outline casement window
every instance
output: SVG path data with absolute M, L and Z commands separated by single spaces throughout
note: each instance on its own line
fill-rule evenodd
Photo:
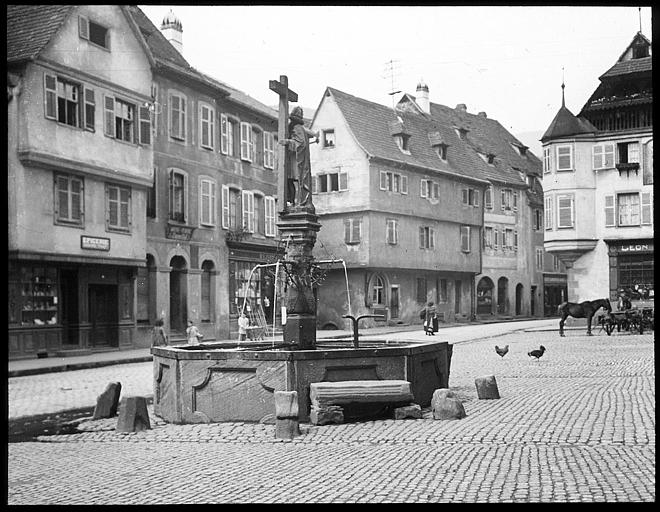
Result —
M 180 93 L 171 92 L 169 95 L 169 111 L 170 137 L 171 137 L 177 140 L 186 141 L 186 97 Z
M 331 148 L 335 147 L 335 134 L 334 129 L 330 129 L 326 130 L 323 130 L 322 132 L 323 148 Z
M 398 219 L 386 219 L 386 243 L 394 245 L 398 244 Z
M 208 105 L 200 102 L 199 107 L 200 131 L 200 145 L 204 148 L 213 150 L 215 146 L 214 142 L 215 140 L 215 110 Z
M 275 221 L 276 217 L 275 204 L 275 198 L 271 196 L 266 196 L 264 201 L 265 211 L 265 235 L 269 237 L 276 235 L 276 226 Z
M 250 233 L 254 233 L 255 229 L 254 216 L 254 193 L 250 191 L 245 191 L 245 189 L 242 193 L 242 221 L 244 230 Z
M 629 143 L 621 143 L 617 144 L 617 163 L 640 163 L 640 157 L 639 142 L 631 142 Z
M 356 244 L 360 243 L 361 239 L 361 230 L 362 218 L 350 218 L 348 219 L 344 219 L 344 240 L 346 244 Z
M 553 197 L 545 197 L 544 202 L 545 200 L 544 216 L 545 214 L 545 230 L 553 230 Z M 612 213 L 613 216 L 613 210 Z
M 593 145 L 592 152 L 593 170 L 600 169 L 614 168 L 615 145 L 611 143 L 607 143 L 603 144 Z
M 518 191 L 510 189 L 501 189 L 501 210 L 510 211 L 517 211 L 518 205 Z
M 82 85 L 48 74 L 44 74 L 45 116 L 48 118 L 70 126 L 79 127 L 80 125 L 81 108 L 80 101 Z
M 146 216 L 149 218 L 156 218 L 157 210 L 156 202 L 157 200 L 157 181 L 158 169 L 155 166 L 152 186 L 148 189 L 147 193 L 146 210 Z
M 470 189 L 462 189 L 462 204 L 466 205 L 478 207 L 479 205 L 479 190 L 468 188 Z
M 272 132 L 264 132 L 263 137 L 263 163 L 264 167 L 270 169 L 274 169 L 275 163 L 275 147 L 274 136 Z
M 216 226 L 216 221 L 215 220 L 217 215 L 216 182 L 210 179 L 202 178 L 200 181 L 200 224 L 207 226 Z
M 538 247 L 535 249 L 536 255 L 536 270 L 538 271 L 542 271 L 543 269 L 543 249 Z
M 439 199 L 440 193 L 439 187 L 439 183 L 434 182 L 428 179 L 422 179 L 420 182 L 420 196 L 425 198 L 434 200 Z
M 435 245 L 435 232 L 433 228 L 428 226 L 424 226 L 419 228 L 419 240 L 420 248 L 425 249 L 434 249 Z
M 470 226 L 460 226 L 460 241 L 461 251 L 466 253 L 471 251 L 470 242 L 470 232 L 471 230 Z
M 575 219 L 574 206 L 574 195 L 557 195 L 557 228 L 573 228 Z
M 240 125 L 240 159 L 247 161 L 252 162 L 253 156 L 253 132 L 252 127 L 249 123 L 241 122 Z
M 543 215 L 541 210 L 539 209 L 534 209 L 533 212 L 534 212 L 533 223 L 533 229 L 536 231 L 542 231 L 543 229 Z
M 625 193 L 617 195 L 617 226 L 637 226 L 641 224 L 640 213 L 640 197 L 638 193 Z
M 558 257 L 553 255 L 552 259 L 553 261 L 553 270 L 555 271 L 559 271 L 560 269 L 560 261 Z
M 83 179 L 70 175 L 56 174 L 54 178 L 54 195 L 55 219 L 57 223 L 61 223 L 72 224 L 81 226 L 84 222 L 84 184 Z
M 116 98 L 110 95 L 104 95 L 104 114 L 105 118 L 104 123 L 105 128 L 104 132 L 107 136 L 130 143 L 140 143 L 146 145 L 150 144 L 151 140 L 151 116 L 148 107 L 141 107 L 137 110 L 135 104 Z M 139 112 L 139 118 L 136 123 L 136 112 Z
M 264 195 L 254 194 L 254 220 L 255 232 L 263 235 L 265 234 L 264 199 Z
M 572 145 L 562 145 L 556 147 L 556 161 L 557 171 L 573 171 L 573 149 Z
M 241 203 L 240 198 L 241 192 L 239 189 L 225 185 L 222 185 L 222 227 L 225 229 L 235 230 L 242 229 L 247 229 L 241 223 L 243 219 L 242 211 L 239 211 L 239 207 Z
M 107 184 L 105 188 L 106 194 L 106 229 L 111 230 L 129 231 L 131 220 L 130 217 L 130 206 L 131 192 L 129 188 Z
M 484 247 L 487 248 L 493 248 L 493 228 L 488 226 L 484 228 L 484 235 L 483 239 Z
M 493 207 L 493 187 L 489 187 L 485 190 L 484 195 L 484 207 L 487 209 L 492 209 Z
M 404 194 L 408 194 L 408 177 L 400 174 L 387 171 L 380 171 L 380 190 L 382 190 Z
M 98 46 L 108 50 L 110 49 L 110 33 L 109 29 L 101 25 L 90 20 L 84 16 L 79 16 L 78 19 L 79 37 L 86 40 Z
M 89 88 L 84 88 L 84 123 L 85 129 L 91 131 L 95 131 L 95 94 L 94 90 Z
M 312 178 L 313 185 L 317 185 L 316 186 L 312 193 L 321 193 L 341 191 L 345 191 L 348 189 L 347 184 L 347 172 L 335 172 L 331 173 L 324 173 Z
M 385 304 L 385 288 L 383 279 L 379 276 L 375 276 L 372 280 L 371 291 L 371 295 L 372 305 L 381 305 Z
M 516 230 L 510 229 L 504 229 L 503 233 L 503 237 L 502 248 L 510 250 L 517 250 L 518 242 L 518 235 Z
M 546 173 L 550 173 L 551 171 L 551 156 L 552 152 L 550 147 L 547 147 L 543 149 L 543 172 Z
M 188 177 L 186 173 L 176 169 L 170 169 L 169 176 L 169 219 L 179 222 L 186 222 L 187 218 L 187 201 Z

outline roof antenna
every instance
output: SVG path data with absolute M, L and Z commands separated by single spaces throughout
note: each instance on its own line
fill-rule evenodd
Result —
M 386 79 L 389 72 L 389 77 L 391 81 L 391 89 L 388 95 L 392 96 L 392 105 L 394 111 L 395 109 L 395 102 L 394 95 L 400 93 L 400 90 L 396 90 L 395 85 L 395 76 L 397 72 L 395 68 L 399 60 L 394 60 L 390 59 L 386 64 L 385 74 L 384 76 Z
M 564 88 L 565 88 L 564 79 L 564 67 L 562 67 L 562 82 L 561 86 L 562 90 L 562 107 L 565 107 Z
M 642 31 L 642 24 L 641 11 L 641 7 L 638 7 L 639 17 L 639 32 L 641 35 Z

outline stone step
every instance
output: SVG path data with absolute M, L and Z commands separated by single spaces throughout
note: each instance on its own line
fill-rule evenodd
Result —
M 313 405 L 319 406 L 355 403 L 408 403 L 414 400 L 409 381 L 401 380 L 362 380 L 360 381 L 320 382 L 310 384 L 310 399 Z

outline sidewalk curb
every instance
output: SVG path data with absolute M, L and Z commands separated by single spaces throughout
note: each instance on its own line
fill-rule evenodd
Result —
M 18 370 L 12 370 L 8 371 L 8 377 L 14 377 L 27 376 L 48 373 L 52 373 L 75 370 L 96 368 L 101 367 L 122 364 L 127 364 L 152 361 L 153 357 L 150 353 L 150 355 L 124 359 L 119 359 L 100 361 L 92 361 L 38 368 L 30 368 Z

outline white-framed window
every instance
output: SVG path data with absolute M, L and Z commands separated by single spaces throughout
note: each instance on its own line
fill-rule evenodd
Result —
M 462 194 L 462 204 L 477 207 L 479 206 L 479 191 L 475 189 L 469 188 L 465 188 L 461 190 Z
M 408 177 L 401 174 L 388 171 L 380 171 L 380 190 L 394 192 L 404 194 L 408 194 Z
M 251 191 L 242 190 L 242 214 L 243 229 L 248 232 L 254 233 L 255 229 L 254 214 L 254 193 Z
M 386 243 L 394 245 L 398 244 L 398 219 L 386 219 Z
M 617 195 L 617 226 L 637 226 L 641 224 L 640 207 L 640 198 L 639 193 L 621 193 Z
M 71 224 L 81 226 L 84 224 L 84 183 L 83 179 L 76 176 L 63 174 L 54 174 L 54 193 L 55 219 L 56 223 L 60 223 Z
M 485 226 L 487 227 L 484 227 L 484 247 L 487 248 L 493 248 L 493 228 L 489 226 Z
M 517 211 L 518 205 L 518 191 L 512 189 L 506 188 L 501 190 L 501 210 L 510 211 Z
M 356 244 L 360 243 L 361 239 L 361 230 L 362 218 L 348 218 L 344 220 L 344 240 L 346 244 Z
M 615 147 L 613 143 L 605 143 L 603 144 L 598 144 L 593 146 L 592 153 L 593 169 L 605 169 L 614 167 Z
M 575 220 L 574 203 L 574 195 L 557 195 L 557 228 L 573 228 Z
M 545 206 L 544 210 L 545 220 L 544 222 L 545 226 L 545 230 L 553 230 L 553 198 L 550 196 L 544 198 Z
M 422 179 L 420 182 L 420 196 L 431 200 L 435 200 L 439 199 L 440 193 L 440 184 L 429 179 Z
M 135 120 L 136 110 L 136 106 L 133 104 L 106 94 L 104 99 L 105 103 L 105 134 L 118 140 L 122 140 L 126 142 L 137 142 L 136 137 L 136 124 Z M 147 107 L 140 107 L 140 134 L 143 138 L 142 142 L 147 145 L 150 141 L 150 114 Z M 143 129 L 143 122 L 149 129 Z
M 216 192 L 217 186 L 214 180 L 207 178 L 200 178 L 200 224 L 207 226 L 216 226 L 217 208 L 217 203 Z
M 254 220 L 255 232 L 264 235 L 265 233 L 265 211 L 264 196 L 260 193 L 254 193 Z
M 226 185 L 222 185 L 221 191 L 222 197 L 222 228 L 232 230 L 245 229 L 242 224 L 243 220 L 242 210 L 238 211 L 241 204 L 241 191 L 237 187 Z
M 322 131 L 323 148 L 331 148 L 335 147 L 336 142 L 335 141 L 335 133 L 334 129 L 327 129 Z
M 104 26 L 90 20 L 84 16 L 79 16 L 78 21 L 79 37 L 107 50 L 110 50 L 110 30 Z
M 44 94 L 45 116 L 50 119 L 56 120 L 60 123 L 76 127 L 80 127 L 81 109 L 80 102 L 82 85 L 50 74 L 44 73 Z
M 543 148 L 543 172 L 546 173 L 550 173 L 552 168 L 551 165 L 551 156 L 552 152 L 550 147 L 545 147 L 547 148 Z
M 252 142 L 250 146 L 250 158 L 251 162 L 261 165 L 263 161 L 263 146 L 264 148 L 263 135 L 264 133 L 261 127 L 253 123 L 252 128 Z
M 556 147 L 556 159 L 557 171 L 573 171 L 573 145 L 560 145 Z
M 500 245 L 499 230 L 498 228 L 494 228 L 493 231 L 493 247 L 496 251 Z
M 200 134 L 200 145 L 205 148 L 213 150 L 215 146 L 215 109 L 209 105 L 200 101 L 199 106 Z
M 186 141 L 186 98 L 183 94 L 176 92 L 169 92 L 169 129 L 170 137 L 177 140 Z
M 640 151 L 638 142 L 628 142 L 626 143 L 621 143 L 617 144 L 617 163 L 640 163 Z
M 348 190 L 348 185 L 347 172 L 338 172 L 321 173 L 312 178 L 313 193 L 324 193 L 342 191 Z
M 264 132 L 263 137 L 263 150 L 264 158 L 263 163 L 264 167 L 270 169 L 274 169 L 275 163 L 275 149 L 274 134 L 271 132 Z
M 470 233 L 471 229 L 470 226 L 460 226 L 460 246 L 462 252 L 470 252 L 471 249 L 470 244 Z
M 112 230 L 125 231 L 129 231 L 131 222 L 130 215 L 130 205 L 131 193 L 130 188 L 114 185 L 106 184 L 105 190 L 106 192 L 106 229 L 112 231 Z
M 188 177 L 186 173 L 178 169 L 170 169 L 169 176 L 169 219 L 179 222 L 186 222 L 187 218 L 187 201 Z
M 484 207 L 487 209 L 492 209 L 493 207 L 493 190 L 492 186 L 490 186 L 485 190 L 484 195 Z
M 265 235 L 269 237 L 276 235 L 276 225 L 275 221 L 276 219 L 275 198 L 271 196 L 265 196 Z
M 240 125 L 240 159 L 247 161 L 252 162 L 253 150 L 253 134 L 252 127 L 249 123 L 241 122 Z
M 419 238 L 420 248 L 425 249 L 434 249 L 435 245 L 435 232 L 433 228 L 428 226 L 421 226 L 419 229 Z
M 538 271 L 542 271 L 543 269 L 543 252 L 544 254 L 543 248 L 541 248 L 537 247 L 536 249 L 535 247 L 536 259 L 536 270 Z

